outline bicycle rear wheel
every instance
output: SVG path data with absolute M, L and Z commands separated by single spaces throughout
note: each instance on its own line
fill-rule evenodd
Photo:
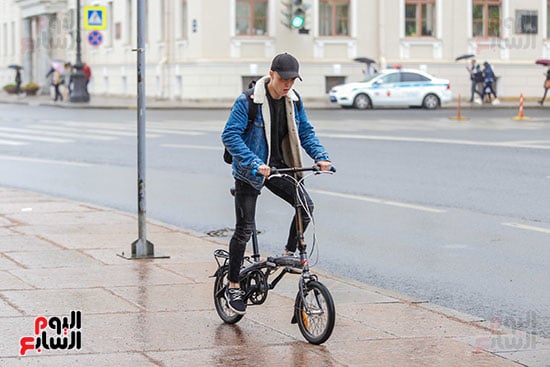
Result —
M 224 295 L 225 291 L 225 288 L 228 283 L 227 274 L 228 276 L 228 266 L 224 266 L 218 270 L 215 280 L 213 294 L 215 307 L 217 312 L 220 317 L 225 323 L 232 324 L 236 323 L 242 319 L 243 315 L 237 314 L 229 308 L 227 301 Z
M 295 306 L 295 319 L 302 334 L 307 341 L 316 345 L 321 344 L 329 338 L 334 328 L 336 312 L 334 302 L 328 289 L 321 283 L 317 281 L 310 281 L 304 285 L 303 298 L 300 291 L 299 291 L 296 297 Z

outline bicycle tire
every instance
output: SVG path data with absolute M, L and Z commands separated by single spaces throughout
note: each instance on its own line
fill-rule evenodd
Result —
M 226 323 L 230 324 L 234 324 L 241 320 L 243 316 L 236 313 L 230 309 L 225 298 L 224 294 L 224 290 L 228 282 L 227 277 L 229 271 L 228 266 L 224 266 L 218 270 L 215 280 L 213 294 L 215 307 L 218 314 L 222 320 Z
M 302 298 L 300 290 L 296 296 L 295 307 L 295 319 L 302 334 L 309 343 L 317 345 L 324 343 L 331 335 L 334 327 L 336 314 L 334 302 L 328 288 L 318 281 L 310 281 L 304 285 L 304 297 Z M 307 304 L 307 309 L 304 305 L 304 299 Z

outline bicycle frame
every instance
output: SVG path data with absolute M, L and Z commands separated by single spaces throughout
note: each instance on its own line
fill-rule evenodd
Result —
M 252 242 L 252 255 L 244 258 L 251 263 L 240 269 L 239 276 L 242 282 L 246 280 L 249 275 L 256 271 L 267 270 L 263 273 L 268 290 L 273 289 L 287 273 L 300 274 L 303 280 L 317 280 L 316 276 L 310 273 L 309 261 L 307 251 L 307 246 L 304 236 L 304 230 L 302 222 L 302 213 L 300 204 L 299 189 L 301 182 L 298 173 L 307 171 L 319 173 L 323 172 L 317 166 L 309 167 L 290 168 L 280 169 L 272 168 L 270 176 L 282 176 L 286 175 L 292 178 L 295 185 L 294 203 L 295 217 L 297 232 L 297 248 L 301 257 L 297 258 L 285 256 L 275 257 L 268 257 L 266 260 L 260 261 L 259 242 L 255 225 L 251 236 Z M 228 264 L 229 256 L 228 252 L 224 250 L 216 250 L 215 255 L 219 270 Z M 281 273 L 270 283 L 267 282 L 269 276 L 273 274 L 279 267 L 283 267 Z M 257 289 L 249 289 L 246 286 L 242 289 L 246 289 L 244 299 L 248 300 Z M 302 290 L 304 282 L 300 282 L 300 289 Z M 218 258 L 223 258 L 224 262 L 221 264 Z M 333 167 L 330 173 L 336 172 Z M 234 189 L 230 191 L 234 196 Z
M 274 289 L 284 276 L 288 273 L 300 275 L 291 323 L 297 324 L 303 336 L 312 344 L 321 344 L 329 338 L 334 327 L 336 311 L 330 291 L 318 280 L 316 275 L 310 273 L 309 261 L 302 222 L 303 217 L 302 206 L 304 207 L 306 215 L 311 215 L 306 203 L 301 202 L 302 197 L 300 193 L 301 186 L 304 179 L 300 177 L 299 172 L 308 171 L 321 172 L 318 166 L 308 168 L 272 169 L 270 177 L 276 175 L 290 177 L 295 185 L 294 205 L 297 234 L 296 239 L 300 257 L 288 256 L 271 256 L 264 260 L 260 260 L 259 244 L 255 224 L 253 229 L 252 238 L 253 255 L 244 257 L 248 264 L 241 267 L 239 274 L 240 288 L 244 291 L 243 300 L 248 304 L 258 305 L 264 303 L 270 290 Z M 242 314 L 235 313 L 227 303 L 224 294 L 228 285 L 229 252 L 224 249 L 218 249 L 214 253 L 218 268 L 214 275 L 214 301 L 217 312 L 225 323 L 233 324 L 242 319 Z M 282 271 L 270 282 L 269 277 L 280 269 Z

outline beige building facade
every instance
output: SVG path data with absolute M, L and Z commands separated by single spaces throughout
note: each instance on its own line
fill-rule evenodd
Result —
M 469 77 L 465 68 L 467 61 L 455 61 L 456 56 L 473 53 L 480 62 L 490 61 L 499 77 L 497 89 L 500 96 L 539 96 L 542 92 L 544 67 L 534 64 L 537 58 L 550 58 L 550 0 L 232 0 L 146 0 L 146 90 L 148 96 L 174 100 L 233 99 L 252 80 L 265 74 L 274 55 L 281 52 L 293 53 L 300 61 L 303 82 L 296 82 L 296 88 L 307 98 L 326 98 L 331 85 L 343 82 L 362 80 L 365 65 L 352 60 L 364 56 L 377 60 L 377 69 L 398 63 L 404 67 L 419 68 L 437 76 L 450 79 L 454 93 L 469 97 Z M 46 75 L 52 60 L 76 61 L 76 0 L 0 0 L 0 84 L 13 82 L 14 72 L 6 67 L 11 64 L 22 64 L 24 83 L 30 81 L 47 86 Z M 136 82 L 137 0 L 81 0 L 81 6 L 103 6 L 106 29 L 101 31 L 100 45 L 92 45 L 88 40 L 91 30 L 82 30 L 82 59 L 92 67 L 92 79 L 89 87 L 91 94 L 124 95 L 135 96 L 137 91 Z M 299 7 L 306 12 L 304 30 L 288 28 L 289 15 Z

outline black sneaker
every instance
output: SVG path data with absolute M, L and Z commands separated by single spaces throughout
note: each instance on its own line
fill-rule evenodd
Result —
M 244 293 L 240 288 L 232 288 L 226 287 L 226 290 L 224 294 L 226 301 L 227 299 L 228 306 L 232 311 L 239 315 L 244 315 L 246 311 L 246 305 L 243 300 L 242 297 Z

